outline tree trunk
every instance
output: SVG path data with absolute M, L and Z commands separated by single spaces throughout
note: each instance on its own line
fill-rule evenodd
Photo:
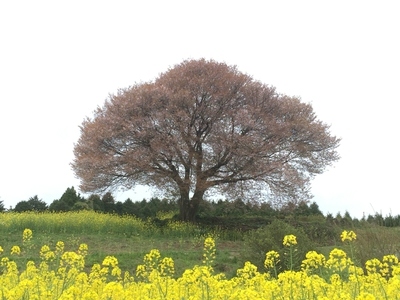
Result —
M 184 221 L 188 221 L 189 220 L 189 216 L 188 214 L 190 205 L 189 192 L 183 189 L 180 189 L 179 209 L 179 212 L 180 220 Z
M 196 190 L 194 194 L 190 200 L 189 193 L 186 189 L 180 189 L 180 197 L 179 202 L 180 218 L 182 221 L 195 223 L 196 219 L 196 215 L 198 211 L 199 207 L 200 204 L 203 199 L 204 191 L 198 191 Z

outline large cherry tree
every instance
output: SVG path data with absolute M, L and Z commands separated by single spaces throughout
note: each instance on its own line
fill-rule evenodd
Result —
M 121 188 L 130 189 L 138 185 L 148 185 L 160 190 L 173 190 L 179 193 L 180 216 L 182 220 L 193 221 L 206 192 L 225 193 L 232 195 L 253 195 L 262 191 L 267 196 L 263 200 L 276 200 L 297 202 L 309 199 L 310 180 L 339 158 L 336 150 L 341 139 L 331 135 L 329 126 L 317 118 L 310 104 L 304 103 L 298 98 L 277 93 L 275 88 L 260 82 L 241 72 L 236 67 L 210 60 L 201 59 L 185 61 L 169 69 L 152 82 L 136 84 L 108 97 L 102 107 L 98 107 L 93 116 L 84 120 L 81 126 L 81 135 L 74 147 L 75 158 L 71 165 L 74 172 L 81 181 L 80 189 L 85 192 L 97 192 Z

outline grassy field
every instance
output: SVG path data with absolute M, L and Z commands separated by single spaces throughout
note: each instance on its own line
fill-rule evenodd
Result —
M 58 214 L 46 213 L 39 214 L 33 213 L 5 213 L 0 216 L 0 245 L 8 255 L 12 247 L 16 245 L 21 248 L 21 254 L 12 258 L 20 266 L 26 265 L 29 260 L 37 260 L 41 248 L 44 244 L 54 249 L 58 241 L 64 242 L 66 251 L 76 251 L 81 243 L 87 244 L 89 249 L 88 254 L 85 259 L 87 270 L 95 263 L 101 263 L 107 255 L 112 255 L 118 258 L 120 268 L 124 271 L 134 272 L 139 264 L 143 264 L 143 257 L 153 249 L 158 249 L 162 255 L 173 258 L 175 262 L 176 276 L 180 277 L 185 269 L 201 264 L 203 252 L 203 244 L 206 237 L 211 235 L 215 238 L 218 251 L 214 266 L 217 271 L 226 273 L 227 277 L 234 277 L 237 269 L 243 266 L 244 262 L 241 258 L 243 249 L 243 241 L 234 241 L 223 239 L 224 232 L 207 232 L 194 225 L 177 222 L 172 222 L 161 229 L 155 226 L 149 221 L 145 222 L 133 217 L 122 217 L 115 215 L 99 214 L 92 212 L 85 211 Z M 31 229 L 33 233 L 29 248 L 23 246 L 22 232 L 27 228 Z

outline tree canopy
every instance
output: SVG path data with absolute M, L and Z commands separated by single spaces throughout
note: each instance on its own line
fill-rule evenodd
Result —
M 93 116 L 85 119 L 80 127 L 81 135 L 74 147 L 75 158 L 71 165 L 74 172 L 81 181 L 80 190 L 87 192 L 98 192 L 120 188 L 130 189 L 138 185 L 148 185 L 160 190 L 171 190 L 179 192 L 180 219 L 193 221 L 199 206 L 206 192 L 228 193 L 234 196 L 265 195 L 262 200 L 292 202 L 304 201 L 310 198 L 309 188 L 310 180 L 316 174 L 322 173 L 326 167 L 339 159 L 336 149 L 341 139 L 330 134 L 330 127 L 317 118 L 310 104 L 304 103 L 298 98 L 280 94 L 271 86 L 264 84 L 241 72 L 236 67 L 210 60 L 201 59 L 184 61 L 161 74 L 153 82 L 139 83 L 110 95 L 102 107 L 98 107 Z
M 40 200 L 36 194 L 35 196 L 31 197 L 26 201 L 24 200 L 17 203 L 14 209 L 15 212 L 32 211 L 42 212 L 47 210 L 48 207 L 46 203 L 41 198 Z
M 85 200 L 80 194 L 76 192 L 75 188 L 73 186 L 70 188 L 68 187 L 59 200 L 55 200 L 50 204 L 49 209 L 51 211 L 57 211 L 55 212 L 64 211 L 77 210 L 85 208 L 86 204 L 85 205 Z

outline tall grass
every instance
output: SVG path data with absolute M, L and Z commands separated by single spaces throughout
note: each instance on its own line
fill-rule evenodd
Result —
M 400 227 L 390 228 L 381 226 L 373 224 L 363 224 L 363 226 L 356 229 L 357 231 L 357 242 L 355 243 L 356 247 L 357 255 L 361 264 L 364 265 L 366 261 L 372 257 L 381 258 L 385 255 L 392 254 L 399 256 L 400 254 Z

